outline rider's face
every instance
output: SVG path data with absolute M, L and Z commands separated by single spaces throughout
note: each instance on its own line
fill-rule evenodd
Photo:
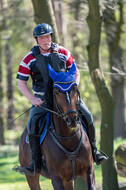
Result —
M 42 48 L 40 51 L 42 52 L 40 53 L 44 53 L 45 50 L 47 52 L 51 46 L 51 34 L 48 35 L 46 35 L 37 37 L 38 42 L 39 46 Z M 43 52 L 42 50 L 43 49 Z

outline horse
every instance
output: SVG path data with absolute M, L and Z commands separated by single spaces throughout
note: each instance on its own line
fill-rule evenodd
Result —
M 74 190 L 74 181 L 77 177 L 81 176 L 87 184 L 88 190 L 95 190 L 95 183 L 94 164 L 90 142 L 86 132 L 83 127 L 78 114 L 78 106 L 80 98 L 78 88 L 73 78 L 75 71 L 75 66 L 74 63 L 72 67 L 69 71 L 69 73 L 65 72 L 57 73 L 48 65 L 49 70 L 49 74 L 53 81 L 53 86 L 52 93 L 54 94 L 49 94 L 53 101 L 53 109 L 49 111 L 52 112 L 52 125 L 48 129 L 45 137 L 42 144 L 41 149 L 45 162 L 45 167 L 41 171 L 41 173 L 37 173 L 33 176 L 25 175 L 29 186 L 31 190 L 41 190 L 39 182 L 40 175 L 41 175 L 51 180 L 54 190 Z M 22 167 L 31 160 L 30 146 L 26 142 L 27 130 L 26 128 L 20 138 L 19 153 L 19 159 L 21 167 Z M 57 77 L 60 79 L 60 82 L 56 83 Z M 68 77 L 70 82 L 66 81 Z M 65 86 L 65 92 L 63 88 L 63 85 Z M 73 73 L 72 69 L 74 70 L 74 74 Z

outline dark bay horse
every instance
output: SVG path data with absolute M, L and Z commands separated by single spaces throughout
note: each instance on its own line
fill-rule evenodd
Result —
M 65 82 L 54 83 L 53 94 L 53 109 L 54 113 L 52 114 L 53 122 L 53 127 L 49 128 L 41 147 L 42 154 L 44 157 L 46 164 L 45 168 L 42 169 L 41 173 L 36 173 L 35 176 L 30 176 L 26 175 L 27 181 L 31 190 L 41 190 L 39 183 L 39 179 L 40 175 L 42 175 L 47 178 L 51 179 L 54 190 L 74 190 L 74 179 L 80 176 L 84 179 L 87 184 L 88 190 L 95 190 L 94 162 L 93 160 L 91 146 L 87 135 L 83 128 L 79 118 L 77 108 L 79 101 L 79 95 L 77 85 L 73 81 L 69 83 L 65 81 Z M 20 165 L 23 167 L 30 159 L 31 161 L 30 146 L 25 141 L 27 133 L 27 129 L 25 129 L 20 139 L 19 154 Z M 69 90 L 64 92 L 62 88 L 65 83 L 65 88 L 69 88 Z M 53 78 L 52 75 L 53 70 L 51 68 L 51 78 Z M 62 84 L 60 87 L 60 83 Z

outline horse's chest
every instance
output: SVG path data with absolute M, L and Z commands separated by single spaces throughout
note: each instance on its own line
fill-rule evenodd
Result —
M 81 175 L 84 170 L 87 170 L 89 161 L 89 157 L 90 157 L 88 153 L 89 153 L 82 145 L 78 152 L 73 156 L 71 155 L 73 154 L 68 154 L 65 152 L 58 146 L 56 144 L 54 141 L 49 141 L 49 138 L 47 143 L 46 141 L 44 144 L 46 146 L 44 147 L 45 153 L 44 153 L 46 157 L 46 161 L 48 168 L 49 171 L 54 173 L 58 176 L 59 176 L 64 179 L 69 179 L 73 176 L 73 172 L 75 172 L 76 176 Z M 74 152 L 74 147 L 73 150 L 72 152 Z
M 56 175 L 59 176 L 64 179 L 71 179 L 71 178 L 73 175 L 75 169 L 75 172 L 77 176 L 82 174 L 82 173 L 86 168 L 86 167 L 84 163 L 84 159 L 82 154 L 77 155 L 76 154 L 74 158 L 70 155 L 66 155 L 63 151 L 59 150 L 60 151 L 55 150 L 50 152 L 50 156 L 48 158 L 48 162 L 47 164 L 49 168 L 49 170 L 55 172 Z

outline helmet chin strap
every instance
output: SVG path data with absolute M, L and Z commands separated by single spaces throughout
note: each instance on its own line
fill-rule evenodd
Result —
M 46 50 L 44 49 L 38 44 L 40 49 L 45 50 L 43 51 L 50 52 L 48 51 L 52 48 L 50 46 L 50 48 Z

